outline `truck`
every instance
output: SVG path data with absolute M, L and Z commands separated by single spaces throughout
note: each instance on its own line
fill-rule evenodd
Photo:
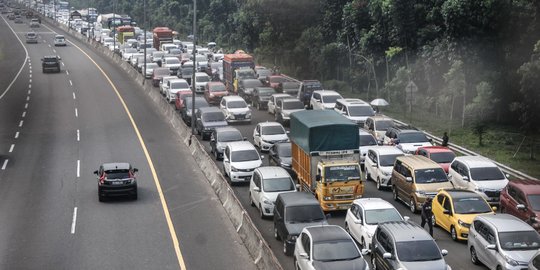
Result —
M 224 55 L 223 62 L 223 76 L 225 83 L 227 91 L 237 93 L 238 89 L 237 87 L 238 81 L 237 73 L 244 73 L 254 69 L 255 65 L 254 60 L 252 56 L 243 52 L 244 51 L 240 51 L 233 54 L 228 54 Z M 243 72 L 237 72 L 235 71 L 241 68 Z M 254 74 L 254 72 L 251 73 Z
M 134 27 L 125 25 L 123 26 L 121 26 L 117 27 L 117 36 L 119 43 L 124 44 L 127 39 L 133 39 L 135 35 L 135 32 Z
M 160 50 L 162 42 L 163 43 L 172 43 L 173 41 L 173 32 L 170 28 L 166 27 L 157 27 L 153 29 L 153 45 L 156 50 Z
M 364 188 L 359 161 L 359 134 L 357 125 L 333 110 L 309 111 L 303 110 L 291 114 L 290 121 L 290 137 L 292 148 L 292 169 L 296 173 L 301 190 L 313 193 L 324 211 L 347 210 L 354 200 L 363 196 Z

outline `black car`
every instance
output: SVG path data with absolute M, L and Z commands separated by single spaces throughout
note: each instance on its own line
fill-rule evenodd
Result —
M 42 59 L 42 69 L 43 73 L 45 73 L 49 71 L 60 73 L 61 69 L 60 66 L 60 62 L 61 58 L 58 56 L 44 56 Z
M 228 124 L 222 111 L 217 107 L 205 107 L 199 108 L 196 112 L 196 129 L 198 134 L 201 135 L 202 140 L 206 140 L 210 139 L 211 134 L 215 128 L 220 127 L 227 126 Z
M 211 152 L 214 156 L 217 161 L 223 159 L 223 152 L 227 144 L 227 143 L 247 140 L 238 129 L 234 127 L 228 126 L 226 127 L 219 127 L 214 129 L 210 137 L 210 142 Z
M 285 169 L 291 176 L 295 178 L 296 176 L 295 172 L 292 169 L 292 157 L 291 142 L 286 142 L 284 143 L 277 143 L 272 146 L 269 151 L 269 164 L 275 166 L 279 166 Z
M 307 106 L 311 105 L 310 104 L 310 100 L 313 93 L 313 91 L 319 90 L 323 90 L 323 87 L 321 83 L 317 80 L 305 80 L 301 82 L 297 95 L 297 98 L 301 101 Z
M 270 87 L 255 87 L 252 93 L 252 106 L 257 108 L 258 110 L 262 110 L 267 108 L 268 106 L 268 102 L 272 94 L 276 93 L 274 89 Z
M 132 199 L 137 200 L 137 184 L 135 175 L 138 171 L 138 169 L 133 167 L 128 163 L 104 163 L 93 173 L 97 175 L 98 181 L 98 198 L 101 203 L 108 197 L 117 196 L 128 196 Z
M 260 80 L 256 79 L 245 79 L 243 80 L 239 80 L 238 85 L 238 95 L 242 97 L 245 101 L 249 103 L 251 100 L 253 90 L 257 87 L 261 87 L 264 85 L 263 84 Z
M 186 125 L 191 126 L 192 110 L 192 96 L 186 96 L 184 97 L 183 98 L 184 106 L 180 112 L 182 118 Z M 204 97 L 195 97 L 195 111 L 200 108 L 206 107 L 210 107 L 210 106 Z
M 282 82 L 278 84 L 277 91 L 279 93 L 284 93 L 288 94 L 292 96 L 297 96 L 298 91 L 300 86 L 300 83 L 298 82 L 294 82 L 289 81 L 285 82 Z

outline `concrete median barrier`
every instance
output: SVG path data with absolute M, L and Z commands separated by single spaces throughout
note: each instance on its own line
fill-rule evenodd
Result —
M 67 28 L 65 25 L 55 24 L 67 32 L 71 38 L 75 38 L 88 44 L 88 47 L 111 60 L 124 70 L 130 77 L 140 85 L 139 90 L 143 91 L 152 102 L 154 108 L 167 119 L 171 126 L 178 135 L 178 141 L 182 143 L 191 150 L 190 152 L 198 165 L 205 176 L 205 179 L 213 189 L 221 202 L 232 223 L 250 254 L 256 266 L 260 269 L 278 270 L 283 269 L 277 259 L 251 219 L 234 193 L 231 187 L 210 155 L 208 155 L 203 145 L 195 136 L 191 136 L 191 128 L 186 125 L 182 120 L 178 112 L 161 95 L 157 89 L 131 66 L 118 55 L 114 53 L 107 48 L 102 46 L 99 42 L 89 39 L 79 33 Z M 47 20 L 51 23 L 55 23 L 50 20 Z

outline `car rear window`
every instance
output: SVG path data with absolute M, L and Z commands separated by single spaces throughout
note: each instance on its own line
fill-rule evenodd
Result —
M 241 133 L 238 131 L 225 131 L 219 133 L 218 140 L 221 142 L 228 142 L 239 141 L 243 141 L 243 137 Z
M 130 170 L 125 169 L 123 170 L 109 170 L 105 171 L 106 177 L 108 179 L 124 179 L 129 178 L 131 177 L 129 171 Z
M 222 92 L 226 90 L 225 85 L 221 84 L 215 84 L 210 86 L 210 91 L 213 92 Z
M 374 110 L 369 106 L 350 106 L 348 107 L 349 115 L 352 116 L 374 116 Z
M 209 112 L 203 114 L 202 119 L 207 122 L 212 122 L 225 121 L 225 117 L 223 113 L 221 112 Z
M 283 101 L 283 109 L 288 110 L 304 109 L 304 105 L 302 102 L 295 100 L 293 101 Z
M 455 157 L 455 154 L 452 152 L 440 152 L 436 153 L 431 153 L 429 158 L 438 163 L 451 163 Z
M 330 241 L 318 242 L 314 243 L 313 254 L 314 260 L 321 261 L 342 261 L 347 260 L 347 261 L 359 258 L 361 256 L 359 252 L 353 241 L 349 240 L 337 240 L 335 241 Z

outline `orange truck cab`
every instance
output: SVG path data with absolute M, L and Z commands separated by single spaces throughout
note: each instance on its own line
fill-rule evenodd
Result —
M 227 91 L 237 93 L 238 89 L 237 90 L 238 85 L 237 70 L 242 68 L 242 71 L 246 71 L 251 68 L 254 78 L 254 72 L 253 70 L 255 66 L 253 57 L 251 55 L 247 54 L 242 51 L 239 51 L 233 54 L 228 54 L 224 55 L 223 62 L 223 75 Z

